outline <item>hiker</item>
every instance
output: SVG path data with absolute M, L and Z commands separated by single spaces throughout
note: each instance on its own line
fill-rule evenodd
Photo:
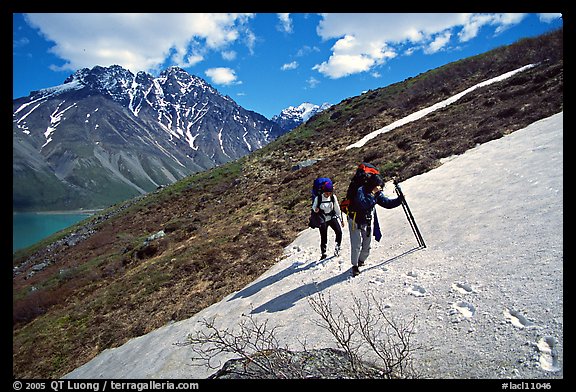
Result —
M 322 185 L 321 194 L 315 197 L 312 205 L 312 209 L 315 213 L 319 214 L 321 218 L 321 222 L 319 227 L 321 240 L 320 246 L 321 252 L 321 260 L 326 258 L 328 227 L 330 227 L 334 232 L 336 236 L 335 241 L 336 242 L 334 256 L 338 256 L 339 255 L 342 238 L 342 231 L 341 227 L 344 227 L 344 224 L 338 200 L 333 191 L 333 185 L 331 182 L 327 182 Z
M 348 222 L 350 234 L 352 274 L 354 277 L 360 273 L 359 267 L 363 266 L 369 255 L 371 247 L 372 225 L 373 216 L 375 217 L 374 222 L 374 230 L 379 232 L 378 222 L 375 213 L 375 208 L 376 204 L 388 209 L 396 208 L 402 204 L 402 197 L 398 197 L 393 199 L 388 198 L 383 194 L 384 180 L 379 174 L 373 174 L 367 181 L 365 185 L 359 187 L 349 209 L 348 218 Z

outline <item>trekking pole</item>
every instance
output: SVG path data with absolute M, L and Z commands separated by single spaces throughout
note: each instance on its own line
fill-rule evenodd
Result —
M 419 246 L 426 249 L 426 245 L 413 216 L 402 191 L 397 181 L 398 180 L 394 180 L 395 190 L 399 197 L 402 197 L 402 205 L 413 232 L 417 240 Z

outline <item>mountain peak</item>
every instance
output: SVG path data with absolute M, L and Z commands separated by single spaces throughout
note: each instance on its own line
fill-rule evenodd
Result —
M 309 120 L 314 115 L 328 108 L 333 105 L 328 103 L 324 103 L 321 105 L 314 104 L 309 102 L 304 102 L 296 107 L 290 106 L 282 110 L 279 115 L 272 116 L 272 120 L 281 126 L 283 130 L 287 131 L 292 129 Z
M 187 71 L 182 68 L 178 66 L 170 66 L 168 67 L 160 73 L 160 75 L 175 74 L 183 74 L 190 75 Z
M 172 94 L 186 94 L 198 89 L 199 90 L 213 94 L 222 95 L 205 80 L 195 75 L 190 74 L 185 70 L 177 66 L 171 66 L 162 71 L 156 79 L 163 87 L 164 89 L 168 89 Z
M 132 79 L 135 74 L 119 65 L 113 65 L 106 67 L 97 65 L 92 68 L 83 68 L 75 72 L 64 81 L 64 83 L 68 83 L 76 79 L 86 85 L 90 85 L 96 81 L 101 81 L 107 79 Z

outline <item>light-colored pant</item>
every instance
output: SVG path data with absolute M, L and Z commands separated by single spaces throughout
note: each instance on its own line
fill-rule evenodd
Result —
M 350 218 L 348 218 L 348 225 L 350 233 L 351 255 L 351 262 L 353 266 L 358 266 L 358 262 L 360 261 L 364 262 L 368 258 L 371 247 L 371 226 L 366 224 L 359 225 Z

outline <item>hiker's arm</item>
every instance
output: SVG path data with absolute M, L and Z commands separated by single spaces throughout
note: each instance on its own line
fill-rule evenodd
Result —
M 315 211 L 313 212 L 318 213 L 319 211 L 319 205 L 318 207 L 319 200 L 319 196 L 316 196 L 314 199 L 312 206 L 312 211 Z
M 397 207 L 402 204 L 402 199 L 401 197 L 397 197 L 392 199 L 385 196 L 383 192 L 379 191 L 375 196 L 377 204 L 385 208 L 390 209 Z
M 335 213 L 337 216 L 341 216 L 341 211 L 338 200 L 336 195 L 334 193 L 334 209 Z
M 339 220 L 342 227 L 344 227 L 344 220 L 343 220 L 341 208 L 340 208 L 338 200 L 335 194 L 334 195 L 334 209 L 337 219 L 338 220 Z

